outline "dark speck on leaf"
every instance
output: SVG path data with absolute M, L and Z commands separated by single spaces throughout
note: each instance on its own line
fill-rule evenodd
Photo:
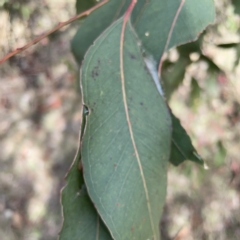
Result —
M 96 79 L 96 77 L 99 76 L 99 70 L 100 60 L 98 60 L 98 65 L 93 68 L 92 73 L 92 77 L 95 81 Z
M 132 97 L 129 98 L 131 102 L 133 99 Z
M 136 56 L 130 53 L 131 60 L 132 59 L 136 59 Z
M 143 102 L 140 102 L 140 105 L 143 106 L 144 105 Z
M 92 70 L 92 77 L 95 81 L 96 79 L 97 75 L 98 77 L 98 72 L 96 70 Z

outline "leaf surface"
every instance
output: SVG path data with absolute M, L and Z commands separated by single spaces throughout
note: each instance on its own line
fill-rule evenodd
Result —
M 125 12 L 129 4 L 129 0 L 111 0 L 105 4 L 101 7 L 97 9 L 89 15 L 79 28 L 71 43 L 72 51 L 78 63 L 81 64 L 85 54 L 88 49 L 99 35 Z
M 78 14 L 85 11 L 94 6 L 97 2 L 96 0 L 76 0 L 76 10 Z
M 166 49 L 191 41 L 195 40 L 200 33 L 208 24 L 213 22 L 215 17 L 214 5 L 212 0 L 159 0 L 139 0 L 136 5 L 132 14 L 132 19 L 133 25 L 144 47 L 149 54 L 153 55 L 157 63 Z M 87 50 L 92 44 L 95 39 L 109 26 L 117 19 L 122 16 L 130 2 L 130 0 L 110 0 L 109 2 L 98 9 L 88 16 L 77 32 L 72 42 L 72 51 L 80 64 Z M 176 17 L 176 23 L 173 22 Z
M 232 0 L 232 3 L 234 7 L 235 13 L 240 15 L 240 1 L 238 0 Z
M 167 100 L 169 100 L 171 96 L 171 95 L 179 86 L 182 82 L 184 78 L 185 74 L 186 68 L 191 62 L 192 61 L 188 58 L 190 57 L 182 57 L 180 61 L 176 63 L 173 63 L 166 60 L 163 64 L 163 67 L 165 71 L 163 71 L 162 76 L 164 89 L 165 91 L 164 92 Z
M 164 52 L 170 48 L 191 41 L 195 40 L 198 36 L 208 24 L 213 22 L 215 17 L 214 4 L 212 0 L 153 0 L 147 1 L 141 0 L 138 5 L 142 4 L 140 10 L 135 9 L 133 13 L 133 22 L 138 35 L 142 42 L 143 46 L 149 53 L 153 55 L 155 60 L 158 62 Z
M 203 165 L 204 163 L 200 156 L 199 156 L 197 152 L 192 144 L 191 140 L 186 131 L 181 125 L 180 121 L 176 116 L 171 113 L 173 130 L 172 133 L 172 143 L 171 148 L 170 161 L 173 165 L 177 166 L 186 160 L 189 160 L 197 163 Z
M 60 234 L 59 239 L 62 240 L 101 240 L 112 240 L 110 234 L 100 218 L 94 206 L 89 197 L 84 183 L 82 171 L 79 170 L 79 166 L 81 157 L 80 149 L 79 148 L 72 166 L 66 178 L 66 185 L 62 192 L 62 196 L 61 200 L 63 208 L 63 215 L 64 219 L 62 228 Z M 82 129 L 81 136 L 84 129 L 84 117 L 83 119 Z
M 136 239 L 140 240 L 153 239 L 159 239 L 159 223 L 163 205 L 165 201 L 167 178 L 167 170 L 171 140 L 171 119 L 166 105 L 145 65 L 137 39 L 132 27 L 128 23 L 124 35 L 124 45 L 120 42 L 123 20 L 119 19 L 100 36 L 89 50 L 83 62 L 82 71 L 82 84 L 83 102 L 90 109 L 87 117 L 86 130 L 82 143 L 82 157 L 84 172 L 84 177 L 89 194 L 103 220 L 106 224 L 114 239 L 120 240 L 127 239 Z

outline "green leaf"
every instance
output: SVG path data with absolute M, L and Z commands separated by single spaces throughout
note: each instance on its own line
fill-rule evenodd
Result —
M 84 177 L 89 194 L 101 217 L 106 224 L 114 239 L 118 240 L 127 239 L 134 239 L 143 240 L 150 239 L 159 240 L 159 222 L 165 200 L 167 179 L 167 170 L 171 140 L 171 119 L 166 105 L 162 97 L 159 93 L 142 57 L 142 53 L 138 45 L 138 40 L 129 23 L 127 24 L 124 37 L 124 43 L 120 40 L 123 22 L 121 18 L 103 33 L 89 50 L 83 62 L 81 79 L 82 83 L 83 102 L 89 109 L 85 134 L 82 141 L 82 157 L 84 172 Z
M 233 48 L 237 47 L 239 44 L 240 43 L 227 43 L 223 44 L 219 44 L 215 46 L 226 49 Z
M 189 160 L 197 163 L 203 165 L 204 163 L 203 161 L 193 146 L 190 138 L 183 127 L 182 127 L 179 119 L 171 113 L 172 121 L 173 132 L 172 133 L 172 141 L 171 148 L 170 161 L 173 165 L 177 166 L 186 160 Z
M 186 57 L 189 57 L 190 54 L 195 52 L 201 54 L 202 52 L 201 48 L 202 48 L 203 39 L 205 35 L 206 31 L 204 31 L 199 37 L 197 41 L 192 42 L 182 45 L 178 47 L 177 48 L 178 51 L 181 59 L 182 56 Z
M 94 6 L 97 2 L 96 0 L 76 0 L 76 10 L 78 14 L 87 10 Z
M 85 54 L 88 49 L 93 43 L 96 38 L 108 27 L 110 26 L 112 22 L 118 19 L 126 10 L 129 4 L 129 0 L 111 0 L 105 4 L 101 7 L 92 12 L 81 25 L 78 30 L 71 43 L 72 51 L 78 63 L 81 64 Z
M 216 145 L 217 149 L 216 153 L 214 155 L 214 165 L 218 167 L 219 167 L 225 164 L 226 160 L 225 162 L 226 159 L 227 151 L 223 144 L 221 140 L 219 140 Z
M 217 149 L 216 153 L 214 155 L 214 165 L 218 167 L 219 167 L 223 166 L 226 161 L 227 151 L 227 150 L 224 146 L 221 140 L 219 140 L 216 145 Z
M 214 21 L 215 14 L 214 9 L 214 5 L 212 0 L 185 0 L 182 8 L 178 8 L 180 7 L 181 0 L 152 0 L 148 1 L 144 0 L 139 0 L 132 14 L 132 21 L 138 35 L 144 47 L 149 54 L 153 55 L 154 59 L 158 61 L 166 49 L 194 40 L 206 26 Z M 130 2 L 130 0 L 112 0 L 92 13 L 81 26 L 75 36 L 72 42 L 72 50 L 78 62 L 80 64 L 87 50 L 92 44 L 95 39 L 115 20 L 122 16 Z M 175 25 L 174 20 L 177 15 L 179 9 L 179 15 Z M 172 35 L 170 38 L 171 32 L 171 27 L 173 30 Z M 167 43 L 169 37 L 169 45 Z
M 240 1 L 238 0 L 232 0 L 232 3 L 234 7 L 235 11 L 235 13 L 240 15 Z
M 62 192 L 62 199 L 63 214 L 64 220 L 61 232 L 59 238 L 61 240 L 86 240 L 84 239 L 93 240 L 112 240 L 110 234 L 100 218 L 95 208 L 88 195 L 84 182 L 82 172 L 79 168 L 80 161 L 81 157 L 80 149 L 79 148 L 73 164 L 66 178 L 67 183 Z M 85 117 L 83 117 L 81 136 L 84 130 L 85 121 Z
M 137 33 L 143 44 L 143 46 L 149 53 L 153 55 L 155 60 L 158 62 L 165 50 L 184 43 L 195 40 L 201 32 L 208 24 L 213 22 L 215 17 L 214 4 L 212 0 L 172 0 L 152 0 L 147 3 L 143 0 L 138 2 L 143 6 L 138 12 L 137 7 L 133 13 L 133 20 Z M 176 24 L 173 23 L 176 16 Z M 172 36 L 171 33 L 171 28 L 173 28 Z M 169 37 L 169 44 L 167 43 Z M 183 4 L 181 9 L 181 3 Z M 177 15 L 179 10 L 179 16 Z
M 168 61 L 164 61 L 163 66 L 162 78 L 163 80 L 164 85 L 165 95 L 168 100 L 170 99 L 171 95 L 179 86 L 182 82 L 183 81 L 186 69 L 186 68 L 191 62 L 190 58 L 188 57 L 181 57 L 181 60 L 175 63 L 172 63 Z
M 190 106 L 193 108 L 196 108 L 197 107 L 199 103 L 199 99 L 201 94 L 202 89 L 200 87 L 197 80 L 194 78 L 192 78 L 191 81 L 191 88 L 188 101 Z

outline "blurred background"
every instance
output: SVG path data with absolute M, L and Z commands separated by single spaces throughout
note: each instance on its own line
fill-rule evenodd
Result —
M 215 0 L 217 16 L 215 24 L 208 27 L 198 41 L 171 50 L 164 63 L 163 74 L 167 90 L 166 95 L 171 107 L 191 137 L 196 148 L 208 165 L 208 171 L 188 161 L 177 167 L 169 166 L 168 196 L 161 224 L 162 240 L 180 240 L 207 239 L 211 240 L 240 239 L 240 72 L 240 0 Z M 62 223 L 60 199 L 60 191 L 64 184 L 64 177 L 73 160 L 76 151 L 81 121 L 81 101 L 77 83 L 78 67 L 70 51 L 70 42 L 81 22 L 78 21 L 49 36 L 36 45 L 17 55 L 0 65 L 0 240 L 49 240 L 56 239 Z M 37 36 L 75 15 L 75 0 L 0 0 L 0 58 L 15 48 L 23 46 Z

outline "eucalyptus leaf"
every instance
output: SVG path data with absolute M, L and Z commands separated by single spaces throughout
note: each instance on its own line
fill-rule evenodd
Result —
M 196 39 L 208 24 L 213 22 L 215 17 L 214 4 L 212 0 L 162 0 L 151 0 L 147 2 L 143 0 L 138 2 L 143 7 L 137 11 L 137 7 L 133 13 L 133 22 L 137 33 L 142 42 L 143 46 L 154 58 L 158 62 L 165 50 Z M 176 17 L 176 23 L 173 22 Z M 169 37 L 169 44 L 167 43 Z M 173 30 L 171 35 L 171 29 Z
M 173 165 L 177 166 L 186 160 L 189 160 L 199 164 L 203 166 L 204 162 L 197 152 L 193 145 L 192 146 L 191 140 L 186 131 L 182 126 L 179 119 L 174 115 L 171 112 L 172 122 L 173 131 L 172 134 L 172 141 L 171 150 L 170 161 Z
M 232 0 L 232 3 L 234 7 L 235 13 L 240 15 L 240 1 L 238 0 Z
M 76 10 L 78 14 L 85 11 L 94 6 L 97 2 L 96 0 L 76 0 Z
M 176 165 L 187 159 L 203 164 L 203 162 L 196 152 L 189 137 L 178 121 L 173 115 L 173 136 L 171 116 L 164 100 L 158 91 L 143 58 L 143 51 L 153 56 L 158 63 L 165 50 L 177 45 L 194 40 L 205 27 L 214 20 L 214 8 L 212 0 L 148 0 L 139 0 L 134 8 L 131 19 L 133 24 L 127 23 L 124 33 L 124 41 L 121 41 L 123 25 L 123 16 L 131 1 L 127 0 L 111 0 L 90 14 L 82 24 L 72 42 L 72 50 L 79 64 L 83 62 L 81 70 L 81 87 L 84 105 L 86 109 L 81 134 L 81 144 L 76 158 L 67 178 L 67 184 L 63 191 L 62 198 L 64 221 L 63 228 L 60 235 L 60 240 L 75 239 L 126 240 L 131 239 L 144 240 L 148 239 L 159 240 L 159 223 L 166 195 L 168 159 Z M 83 174 L 78 168 L 81 159 L 83 168 Z M 187 64 L 181 67 L 181 74 Z
M 111 0 L 105 4 L 101 7 L 92 12 L 81 25 L 78 30 L 72 41 L 71 45 L 72 51 L 78 63 L 81 64 L 85 54 L 88 49 L 99 35 L 116 20 L 125 12 L 130 2 L 129 0 Z
M 63 188 L 61 201 L 63 206 L 63 217 L 64 219 L 62 228 L 60 234 L 59 239 L 62 240 L 87 240 L 112 240 L 112 237 L 100 218 L 94 206 L 89 197 L 84 183 L 82 171 L 79 166 L 81 166 L 81 153 L 79 148 L 73 164 L 70 169 L 67 175 L 66 180 L 66 186 Z M 83 121 L 82 123 L 81 138 L 84 131 L 85 123 L 85 113 L 83 113 Z
M 89 110 L 89 115 L 87 116 L 86 129 L 82 142 L 82 158 L 85 182 L 91 199 L 101 217 L 106 224 L 114 239 L 118 240 L 129 239 L 145 240 L 150 239 L 159 240 L 159 223 L 165 199 L 167 180 L 167 170 L 171 141 L 171 120 L 168 109 L 163 98 L 159 93 L 143 59 L 136 35 L 130 23 L 127 24 L 124 36 L 124 42 L 121 46 L 121 35 L 123 20 L 121 19 L 110 26 L 96 41 L 87 53 L 82 65 L 82 87 L 83 101 Z
M 81 158 L 77 158 L 70 171 L 68 174 L 67 182 L 67 186 L 63 189 L 62 196 L 64 222 L 59 238 L 61 240 L 86 240 L 84 239 L 93 240 L 97 239 L 102 240 L 112 240 L 110 234 L 100 218 L 94 206 L 89 197 L 85 186 L 83 180 L 82 174 L 78 168 L 79 160 Z
M 195 52 L 199 53 L 203 52 L 201 50 L 203 42 L 204 37 L 206 33 L 206 31 L 204 31 L 199 37 L 196 41 L 191 42 L 177 47 L 177 49 L 180 55 L 183 56 L 189 56 L 190 54 Z
M 200 33 L 208 24 L 213 22 L 215 17 L 213 0 L 185 0 L 181 8 L 180 8 L 182 0 L 139 0 L 136 5 L 132 14 L 132 19 L 133 25 L 144 47 L 149 54 L 153 55 L 154 59 L 158 62 L 164 51 L 171 47 L 195 40 Z M 72 41 L 72 51 L 78 62 L 80 64 L 87 50 L 92 44 L 95 39 L 109 26 L 117 19 L 123 15 L 130 3 L 130 0 L 110 0 L 109 2 L 93 12 L 80 27 Z M 176 23 L 173 22 L 176 17 Z M 171 27 L 173 31 L 171 35 Z M 169 37 L 169 45 L 167 43 Z
M 186 69 L 189 64 L 191 64 L 191 61 L 189 57 L 181 57 L 180 61 L 173 63 L 168 61 L 164 61 L 162 75 L 162 80 L 164 85 L 165 95 L 167 99 L 168 100 L 169 100 L 172 94 L 181 84 L 184 78 Z

